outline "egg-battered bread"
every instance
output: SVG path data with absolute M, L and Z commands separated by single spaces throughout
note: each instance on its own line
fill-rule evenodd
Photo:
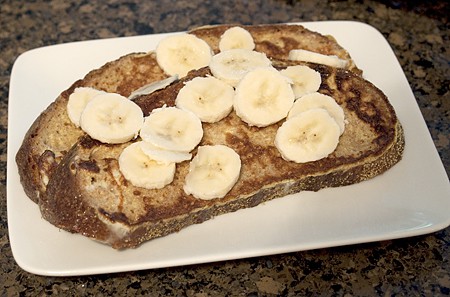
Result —
M 35 202 L 39 203 L 39 198 L 45 191 L 53 170 L 58 164 L 60 160 L 76 141 L 84 133 L 70 122 L 66 109 L 69 96 L 76 87 L 91 87 L 109 92 L 115 92 L 125 96 L 129 95 L 135 90 L 145 85 L 168 77 L 157 63 L 155 53 L 151 51 L 147 53 L 131 53 L 114 61 L 108 63 L 99 69 L 93 70 L 66 90 L 62 92 L 48 108 L 40 114 L 29 129 L 16 156 L 21 182 L 27 195 Z M 324 36 L 316 32 L 311 31 L 299 25 L 260 25 L 258 26 L 242 26 L 254 34 L 256 49 L 264 52 L 269 58 L 278 59 L 286 59 L 288 51 L 295 47 L 313 50 L 324 54 L 335 55 L 349 61 L 349 69 L 358 73 L 362 73 L 355 65 L 347 51 L 343 48 L 331 36 Z M 197 28 L 189 32 L 203 39 L 210 45 L 214 52 L 218 52 L 218 44 L 221 34 L 232 25 L 220 25 Z
M 61 94 L 36 120 L 30 128 L 16 156 L 21 181 L 27 195 L 39 205 L 44 218 L 59 228 L 89 237 L 117 249 L 134 248 L 146 241 L 178 231 L 187 226 L 203 222 L 215 216 L 255 206 L 265 201 L 306 190 L 317 191 L 323 188 L 344 186 L 367 180 L 386 171 L 401 159 L 404 146 L 403 130 L 393 108 L 381 90 L 361 77 L 361 72 L 354 64 L 347 52 L 333 39 L 305 29 L 301 26 L 269 25 L 265 26 L 245 26 L 254 37 L 257 50 L 265 52 L 277 69 L 299 64 L 307 65 L 320 73 L 322 80 L 319 92 L 333 97 L 343 109 L 347 123 L 336 150 L 326 158 L 313 162 L 297 163 L 284 160 L 274 144 L 275 134 L 282 121 L 262 128 L 247 125 L 233 111 L 218 123 L 203 123 L 204 134 L 200 145 L 223 144 L 234 149 L 240 155 L 242 166 L 238 181 L 225 197 L 209 200 L 198 199 L 183 192 L 183 185 L 189 166 L 189 160 L 178 164 L 173 182 L 161 189 L 150 190 L 134 186 L 119 172 L 118 157 L 128 144 L 105 144 L 91 138 L 69 120 L 66 109 L 69 96 L 76 87 L 86 86 L 127 96 L 139 87 L 168 77 L 157 64 L 154 52 L 129 54 L 92 71 Z M 209 67 L 189 72 L 185 77 L 156 92 L 133 99 L 147 116 L 155 108 L 174 105 L 175 99 L 185 82 L 200 76 L 211 75 Z M 337 56 L 350 62 L 347 70 L 317 64 L 286 61 L 286 53 L 293 48 L 303 48 Z M 208 42 L 213 50 L 217 51 L 219 38 L 228 26 L 211 26 L 190 31 Z

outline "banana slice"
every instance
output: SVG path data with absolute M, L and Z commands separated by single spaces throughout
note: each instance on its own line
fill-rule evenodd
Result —
M 293 81 L 292 87 L 296 98 L 298 98 L 306 94 L 312 93 L 318 91 L 322 81 L 320 73 L 316 71 L 309 67 L 301 65 L 296 65 L 294 66 L 290 66 L 284 69 L 279 72 Z
M 308 94 L 296 100 L 294 104 L 288 114 L 287 119 L 289 119 L 307 110 L 314 108 L 321 108 L 325 109 L 336 122 L 340 129 L 340 134 L 344 133 L 345 127 L 345 121 L 344 112 L 342 108 L 332 97 L 317 92 L 315 93 Z
M 179 163 L 188 160 L 192 158 L 192 153 L 173 151 L 167 150 L 157 147 L 150 143 L 145 141 L 140 141 L 140 147 L 144 154 L 145 154 L 150 158 L 160 163 Z
M 196 115 L 191 112 L 174 107 L 164 107 L 153 110 L 149 116 L 145 118 L 144 124 L 140 132 L 140 135 L 143 140 L 151 143 L 156 146 L 167 150 L 183 152 L 190 152 L 201 140 L 203 136 L 203 131 L 201 121 Z
M 158 162 L 152 159 L 143 152 L 141 148 L 141 142 L 135 142 L 126 147 L 120 155 L 118 160 L 120 170 L 124 177 L 135 186 L 150 189 L 159 189 L 171 183 L 174 177 L 176 167 L 176 163 L 164 163 Z
M 70 120 L 78 127 L 80 126 L 80 118 L 83 111 L 87 103 L 94 97 L 100 94 L 104 94 L 106 92 L 89 87 L 77 87 L 74 91 L 69 97 L 67 108 L 67 112 Z
M 207 66 L 210 62 L 212 55 L 212 51 L 209 45 L 201 39 L 191 34 L 183 33 L 184 34 L 172 35 L 160 41 L 156 49 L 156 58 L 159 65 L 168 75 L 177 75 L 180 77 L 184 77 L 190 70 L 197 69 Z
M 88 102 L 84 110 L 81 115 L 80 122 L 81 128 L 89 135 L 93 138 L 105 143 L 111 143 L 111 144 L 127 142 L 137 136 L 143 124 L 144 118 L 143 113 L 139 106 L 125 97 L 115 93 L 104 93 L 96 96 Z
M 277 131 L 275 138 L 275 145 L 285 160 L 300 163 L 315 161 L 326 157 L 335 150 L 338 144 L 340 133 L 339 126 L 326 110 L 319 108 L 314 108 L 301 113 L 297 116 L 291 118 L 285 121 Z
M 176 106 L 179 108 L 191 111 L 199 117 L 202 122 L 214 123 L 219 121 L 228 115 L 231 111 L 233 107 L 234 89 L 229 85 L 214 77 L 210 76 L 208 77 L 197 77 L 186 83 L 184 87 L 179 92 L 176 99 Z
M 220 51 L 225 51 L 225 50 L 241 48 L 242 49 L 252 50 L 255 48 L 255 44 L 252 35 L 245 29 L 241 27 L 235 26 L 237 27 L 232 27 L 226 30 L 221 36 L 219 43 L 219 47 Z
M 238 180 L 240 174 L 241 162 L 239 155 L 232 149 L 223 145 L 215 145 L 211 146 L 199 146 L 196 155 L 190 163 L 189 172 L 186 177 L 183 189 L 187 195 L 191 194 L 196 198 L 206 200 L 223 197 L 228 193 Z
M 245 122 L 251 126 L 264 127 L 274 123 L 286 117 L 294 102 L 294 94 L 290 84 L 287 78 L 283 76 L 280 72 L 270 67 L 265 67 L 253 70 L 247 73 L 236 88 L 236 93 L 234 103 L 234 108 L 237 115 Z
M 236 87 L 239 82 L 247 72 L 256 68 L 261 67 L 271 66 L 271 62 L 264 53 L 262 53 L 245 49 L 231 49 L 219 53 L 213 56 L 209 66 L 212 74 L 217 78 L 224 81 L 234 87 Z
M 348 61 L 341 59 L 335 55 L 326 55 L 306 50 L 302 49 L 294 49 L 289 52 L 288 60 L 291 60 L 309 62 L 327 65 L 332 67 L 341 68 L 346 68 L 348 64 Z
M 175 75 L 159 81 L 158 81 L 145 85 L 138 89 L 132 92 L 128 97 L 128 99 L 132 100 L 139 96 L 143 95 L 147 95 L 152 93 L 158 90 L 163 89 L 172 83 L 178 80 L 178 75 Z

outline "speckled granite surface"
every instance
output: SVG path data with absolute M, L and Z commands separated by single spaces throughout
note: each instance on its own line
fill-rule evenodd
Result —
M 8 87 L 12 65 L 19 54 L 33 48 L 52 44 L 83 40 L 184 30 L 198 25 L 236 22 L 245 24 L 329 20 L 357 20 L 368 23 L 382 32 L 393 48 L 405 72 L 448 174 L 450 169 L 450 115 L 449 80 L 450 76 L 449 27 L 448 23 L 449 7 L 446 1 L 435 1 L 431 4 L 419 1 L 198 1 L 117 1 L 22 1 L 2 0 L 0 4 L 0 244 L 0 291 L 2 296 L 30 296 L 41 295 L 82 296 L 86 295 L 107 296 L 137 295 L 156 296 L 293 296 L 306 295 L 369 296 L 374 295 L 417 296 L 450 295 L 450 228 L 428 235 L 405 239 L 215 263 L 108 275 L 62 278 L 35 276 L 20 269 L 13 259 L 9 243 L 6 209 L 6 163 Z

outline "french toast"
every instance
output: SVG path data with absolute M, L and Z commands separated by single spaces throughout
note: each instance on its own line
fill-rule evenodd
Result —
M 404 143 L 402 128 L 386 96 L 372 84 L 364 79 L 348 53 L 330 36 L 324 36 L 298 25 L 262 25 L 258 26 L 241 26 L 250 32 L 255 42 L 255 50 L 262 52 L 269 58 L 273 66 L 279 70 L 296 65 L 305 65 L 320 73 L 321 81 L 319 93 L 332 96 L 344 111 L 347 124 L 336 148 L 328 157 L 313 162 L 299 163 L 286 161 L 274 143 L 275 136 L 283 120 L 262 128 L 246 124 L 234 110 L 217 123 L 202 123 L 204 133 L 199 146 L 223 144 L 240 154 L 242 165 L 238 181 L 224 197 L 210 200 L 199 199 L 186 193 L 183 187 L 190 163 L 186 161 L 177 164 L 173 181 L 161 189 L 146 189 L 135 185 L 125 178 L 119 167 L 119 156 L 130 143 L 116 144 L 103 143 L 90 137 L 70 120 L 67 110 L 69 98 L 78 87 L 89 87 L 127 97 L 141 87 L 169 77 L 158 63 L 155 52 L 129 54 L 90 72 L 67 89 L 37 118 L 27 133 L 16 157 L 21 182 L 27 195 L 39 205 L 43 218 L 61 229 L 82 234 L 117 249 L 134 248 L 146 241 L 178 231 L 187 226 L 205 221 L 217 215 L 255 206 L 265 201 L 301 191 L 348 185 L 369 179 L 386 171 L 401 159 Z M 187 76 L 177 80 L 165 88 L 130 99 L 140 107 L 145 117 L 163 106 L 174 106 L 177 95 L 186 83 L 196 78 L 214 76 L 210 67 L 189 71 Z M 288 61 L 290 50 L 303 49 L 327 55 L 334 55 L 347 62 L 345 69 L 312 63 Z M 196 28 L 188 32 L 205 41 L 217 55 L 222 34 L 234 25 L 220 25 Z M 196 147 L 191 154 L 195 156 L 199 153 Z
M 133 91 L 145 85 L 168 77 L 157 63 L 155 53 L 153 51 L 146 53 L 131 53 L 107 64 L 100 68 L 92 71 L 61 93 L 55 101 L 44 111 L 37 118 L 27 132 L 16 156 L 21 182 L 28 197 L 39 204 L 39 198 L 45 191 L 53 170 L 57 167 L 60 160 L 83 133 L 79 128 L 72 124 L 67 114 L 66 108 L 69 96 L 76 87 L 91 87 L 109 92 L 115 92 L 127 97 Z M 257 50 L 263 51 L 269 58 L 285 60 L 287 51 L 293 48 L 303 48 L 316 51 L 320 53 L 339 56 L 349 62 L 348 69 L 356 73 L 361 73 L 346 50 L 338 44 L 334 38 L 311 31 L 300 25 L 261 25 L 257 26 L 241 26 L 247 29 L 253 34 Z M 232 25 L 218 25 L 194 29 L 189 32 L 206 41 L 216 53 L 221 34 Z
M 67 231 L 79 233 L 109 245 L 116 249 L 133 248 L 148 240 L 176 232 L 190 225 L 203 222 L 218 215 L 254 206 L 271 199 L 306 190 L 317 191 L 323 188 L 349 185 L 369 179 L 386 171 L 401 159 L 404 143 L 402 128 L 391 105 L 383 92 L 361 77 L 349 71 L 316 64 L 307 64 L 322 75 L 322 84 L 318 92 L 332 96 L 343 109 L 347 120 L 346 128 L 335 151 L 327 157 L 314 162 L 302 163 L 288 162 L 282 158 L 273 141 L 281 122 L 261 128 L 247 125 L 232 111 L 225 119 L 213 124 L 203 123 L 204 134 L 200 145 L 223 144 L 232 148 L 241 156 L 242 166 L 239 180 L 223 198 L 210 200 L 197 199 L 183 191 L 183 184 L 189 169 L 188 160 L 178 164 L 173 182 L 161 189 L 150 190 L 135 186 L 126 180 L 120 172 L 118 161 L 119 155 L 129 143 L 115 145 L 102 143 L 84 135 L 65 155 L 48 184 L 46 193 L 41 197 L 40 206 L 43 217 L 56 226 Z M 153 110 L 164 105 L 173 106 L 178 92 L 186 82 L 196 77 L 211 75 L 207 67 L 189 73 L 186 77 L 159 91 L 134 99 L 146 116 Z M 281 69 L 298 62 L 278 61 L 273 65 Z

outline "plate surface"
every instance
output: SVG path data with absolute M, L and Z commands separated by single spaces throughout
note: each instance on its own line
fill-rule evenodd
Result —
M 366 24 L 347 21 L 301 23 L 306 27 L 324 34 L 332 34 L 341 45 L 349 51 L 366 78 L 386 93 L 395 109 L 405 130 L 406 146 L 403 159 L 386 173 L 369 181 L 346 187 L 321 190 L 317 193 L 304 192 L 271 201 L 260 206 L 217 217 L 207 222 L 186 228 L 178 233 L 148 242 L 135 250 L 118 251 L 79 235 L 62 231 L 42 219 L 38 207 L 25 194 L 20 183 L 14 158 L 26 132 L 33 121 L 60 93 L 89 71 L 130 52 L 153 50 L 164 34 L 88 41 L 57 45 L 30 50 L 18 57 L 12 70 L 10 86 L 9 107 L 7 181 L 7 201 L 10 242 L 15 260 L 24 270 L 37 274 L 61 276 L 94 274 L 138 270 L 226 260 L 398 238 L 430 233 L 447 227 L 450 223 L 450 185 L 445 171 L 405 76 L 391 48 L 380 32 Z

